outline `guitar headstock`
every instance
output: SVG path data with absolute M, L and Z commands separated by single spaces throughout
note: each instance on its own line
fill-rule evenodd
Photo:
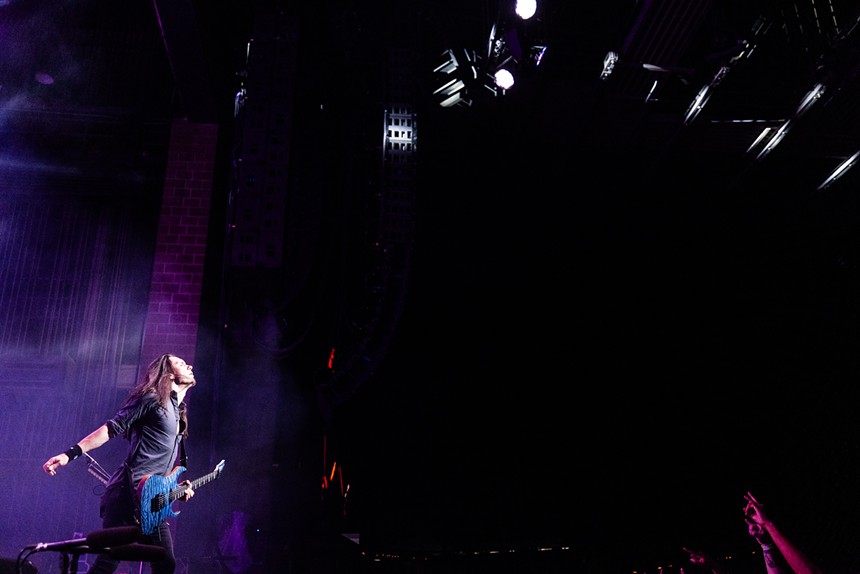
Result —
M 225 465 L 225 460 L 222 459 L 216 466 L 213 471 L 214 478 L 218 478 L 221 474 Z

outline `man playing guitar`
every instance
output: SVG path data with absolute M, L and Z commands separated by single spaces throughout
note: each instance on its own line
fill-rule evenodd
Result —
M 167 477 L 173 470 L 174 476 L 180 472 L 173 467 L 180 453 L 180 446 L 188 431 L 187 409 L 184 400 L 187 392 L 196 382 L 191 366 L 178 356 L 164 354 L 150 363 L 142 377 L 118 411 L 104 424 L 64 452 L 49 458 L 43 465 L 44 471 L 53 477 L 58 469 L 85 453 L 101 446 L 114 437 L 121 436 L 129 441 L 128 453 L 124 461 L 110 476 L 100 503 L 100 513 L 104 528 L 140 525 L 141 511 L 137 494 L 138 486 L 155 477 Z M 166 558 L 151 563 L 152 574 L 174 574 L 176 564 L 171 533 L 165 518 L 169 511 L 164 510 L 151 517 L 151 534 L 143 532 L 138 542 L 164 547 Z M 87 573 L 92 574 L 113 574 L 121 561 L 100 553 Z M 180 492 L 171 494 L 177 499 L 187 501 L 195 494 L 191 481 L 184 481 Z M 176 483 L 167 481 L 172 486 Z

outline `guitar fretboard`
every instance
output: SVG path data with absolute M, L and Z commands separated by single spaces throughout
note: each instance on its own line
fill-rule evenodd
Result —
M 190 482 L 190 486 L 186 486 L 172 490 L 169 495 L 170 502 L 172 502 L 183 496 L 185 492 L 189 487 L 195 489 L 206 484 L 219 477 L 223 468 L 224 460 L 212 472 Z

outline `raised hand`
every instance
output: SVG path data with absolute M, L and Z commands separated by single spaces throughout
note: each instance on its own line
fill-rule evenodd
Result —
M 748 526 L 750 535 L 757 538 L 763 534 L 765 530 L 765 526 L 769 521 L 764 509 L 764 505 L 755 498 L 751 492 L 747 492 L 744 497 L 747 502 L 744 508 L 744 512 L 745 520 Z

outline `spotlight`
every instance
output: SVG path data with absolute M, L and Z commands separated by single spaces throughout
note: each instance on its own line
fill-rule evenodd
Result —
M 496 86 L 503 90 L 508 90 L 514 85 L 515 81 L 513 74 L 505 68 L 501 68 L 495 72 L 494 77 L 494 81 Z
M 468 84 L 472 82 L 477 78 L 476 55 L 468 50 L 463 50 L 459 57 L 453 50 L 449 49 L 442 53 L 442 62 L 434 70 L 440 84 L 433 94 L 440 98 L 439 105 L 443 107 L 462 106 L 471 106 L 472 102 L 469 91 Z
M 548 47 L 544 45 L 534 45 L 529 48 L 527 59 L 528 63 L 535 67 L 539 66 Z
M 535 17 L 537 10 L 537 0 L 506 0 L 499 5 L 499 12 L 491 27 L 485 48 L 480 54 L 470 50 L 447 50 L 442 54 L 443 62 L 434 69 L 438 86 L 434 92 L 443 107 L 462 105 L 471 106 L 474 97 L 486 90 L 494 96 L 503 95 L 517 83 L 528 82 L 529 77 L 541 63 L 547 50 L 540 31 L 540 19 Z
M 527 20 L 532 17 L 536 13 L 537 5 L 536 0 L 517 0 L 515 11 L 518 16 L 524 20 Z
M 603 68 L 600 78 L 602 80 L 606 80 L 613 72 L 619 59 L 618 52 L 611 51 L 607 53 L 604 59 Z
M 817 189 L 820 191 L 830 186 L 856 164 L 860 158 L 860 150 L 844 161 L 822 182 Z

